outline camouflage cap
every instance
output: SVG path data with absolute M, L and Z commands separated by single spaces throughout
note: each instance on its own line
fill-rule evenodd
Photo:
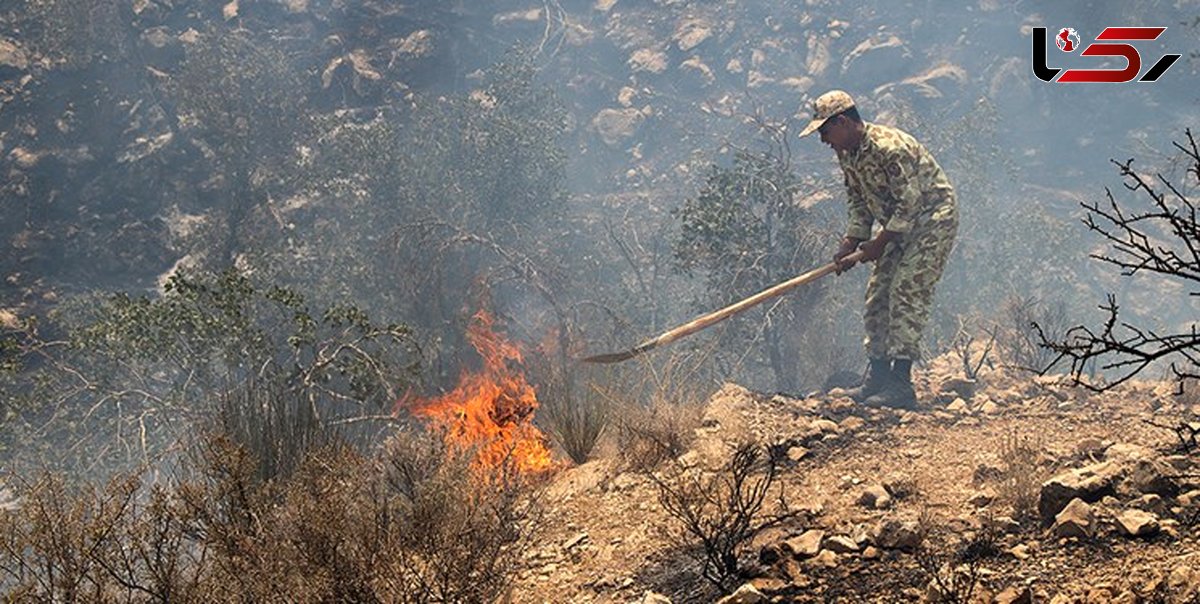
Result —
M 854 99 L 847 93 L 840 90 L 833 90 L 822 95 L 813 102 L 813 119 L 798 136 L 807 136 L 822 126 L 829 118 L 855 106 Z

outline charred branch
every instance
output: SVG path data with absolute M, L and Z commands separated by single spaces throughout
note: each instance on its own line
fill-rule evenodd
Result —
M 1158 172 L 1151 179 L 1133 169 L 1133 158 L 1123 162 L 1113 160 L 1124 180 L 1124 187 L 1149 207 L 1143 210 L 1130 210 L 1131 202 L 1120 201 L 1106 188 L 1107 204 L 1082 203 L 1087 213 L 1083 223 L 1109 243 L 1110 251 L 1091 255 L 1096 259 L 1118 267 L 1122 275 L 1129 277 L 1145 272 L 1194 284 L 1200 282 L 1200 223 L 1197 219 L 1197 202 L 1187 196 L 1186 190 Z M 1059 339 L 1047 334 L 1041 325 L 1033 323 L 1041 345 L 1056 355 L 1042 370 L 1043 374 L 1065 361 L 1076 384 L 1094 391 L 1104 391 L 1129 380 L 1159 360 L 1172 360 L 1169 369 L 1181 388 L 1185 379 L 1200 377 L 1200 336 L 1194 323 L 1183 330 L 1168 332 L 1138 326 L 1121 319 L 1116 297 L 1110 294 L 1100 308 L 1107 315 L 1102 327 L 1074 326 Z M 1190 129 L 1185 132 L 1186 142 L 1173 145 L 1183 153 L 1188 165 L 1186 172 L 1200 183 L 1200 147 Z M 1094 383 L 1082 379 L 1092 365 L 1114 378 Z M 1199 291 L 1190 291 L 1189 296 L 1200 295 Z

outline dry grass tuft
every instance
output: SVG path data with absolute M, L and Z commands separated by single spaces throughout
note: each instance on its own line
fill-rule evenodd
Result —
M 1014 519 L 1023 522 L 1038 518 L 1038 500 L 1042 483 L 1049 476 L 1040 463 L 1043 444 L 1038 436 L 1022 433 L 1016 429 L 1012 429 L 1004 435 L 1000 443 L 999 454 L 1002 464 L 1002 470 L 998 479 L 998 493 L 1000 500 L 1011 508 Z

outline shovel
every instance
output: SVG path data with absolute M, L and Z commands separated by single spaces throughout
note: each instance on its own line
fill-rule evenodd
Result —
M 588 363 L 614 363 L 624 361 L 706 328 L 768 300 L 779 296 L 799 286 L 813 281 L 835 271 L 837 267 L 835 263 L 829 263 L 769 288 L 714 312 L 699 317 L 643 342 L 626 351 L 589 356 L 578 360 Z M 856 251 L 843 259 L 843 263 L 861 261 L 863 251 Z

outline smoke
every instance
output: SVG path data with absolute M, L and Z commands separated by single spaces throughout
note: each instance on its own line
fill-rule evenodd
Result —
M 1079 204 L 1121 184 L 1108 160 L 1138 157 L 1145 169 L 1172 171 L 1171 139 L 1198 122 L 1197 9 L 1184 3 L 1145 0 L 1129 3 L 888 2 L 839 0 L 720 3 L 650 0 L 330 2 L 326 0 L 242 3 L 231 13 L 216 4 L 140 0 L 90 25 L 88 0 L 27 0 L 25 8 L 0 11 L 0 75 L 8 98 L 0 122 L 5 166 L 11 175 L 3 198 L 23 219 L 4 226 L 3 273 L 11 287 L 5 305 L 28 304 L 48 290 L 80 291 L 96 287 L 151 288 L 156 275 L 190 252 L 163 217 L 184 215 L 223 233 L 236 258 L 315 248 L 315 232 L 332 224 L 348 231 L 382 213 L 346 209 L 393 207 L 407 175 L 390 175 L 398 185 L 364 194 L 364 182 L 390 170 L 385 162 L 362 160 L 376 175 L 341 175 L 342 198 L 323 200 L 288 170 L 324 141 L 273 137 L 272 119 L 378 116 L 399 133 L 444 97 L 480 99 L 487 69 L 515 46 L 532 52 L 539 83 L 551 89 L 564 110 L 562 180 L 571 195 L 546 235 L 556 243 L 539 249 L 556 268 L 555 284 L 585 290 L 549 304 L 544 292 L 511 286 L 497 303 L 536 339 L 543 326 L 570 318 L 595 345 L 637 340 L 702 311 L 692 305 L 697 279 L 672 271 L 668 249 L 678 225 L 672 210 L 697 191 L 711 164 L 729 165 L 733 148 L 763 148 L 763 123 L 796 129 L 810 100 L 830 88 L 847 90 L 857 99 L 864 117 L 902 127 L 932 148 L 956 185 L 966 224 L 942 287 L 935 322 L 948 329 L 962 313 L 987 313 L 1008 290 L 1066 303 L 1074 317 L 1084 317 L 1107 290 L 1135 296 L 1134 313 L 1176 323 L 1196 310 L 1152 293 L 1166 287 L 1157 281 L 1119 280 L 1086 258 L 1098 245 L 1079 223 Z M 1166 26 L 1161 39 L 1136 43 L 1145 69 L 1166 52 L 1184 55 L 1158 82 L 1073 85 L 1041 82 L 1031 72 L 1032 27 L 1075 28 L 1085 47 L 1107 26 Z M 790 137 L 785 151 L 794 171 L 822 194 L 811 201 L 841 211 L 844 195 L 836 160 L 818 141 Z M 378 290 L 381 279 L 360 279 L 372 287 L 321 284 L 323 293 L 403 307 Z M 1061 68 L 1120 68 L 1119 61 L 1064 53 L 1050 45 L 1049 62 Z M 229 138 L 202 136 L 219 110 L 245 135 L 232 155 Z M 181 83 L 200 48 L 215 48 L 210 63 L 219 73 Z M 387 248 L 383 234 L 350 258 L 379 258 Z M 506 216 L 523 212 L 510 196 L 498 196 Z M 855 299 L 859 277 L 851 276 L 842 298 Z M 259 266 L 286 266 L 294 259 L 276 255 Z M 237 35 L 246 45 L 210 43 Z M 192 103 L 172 91 L 191 90 Z

